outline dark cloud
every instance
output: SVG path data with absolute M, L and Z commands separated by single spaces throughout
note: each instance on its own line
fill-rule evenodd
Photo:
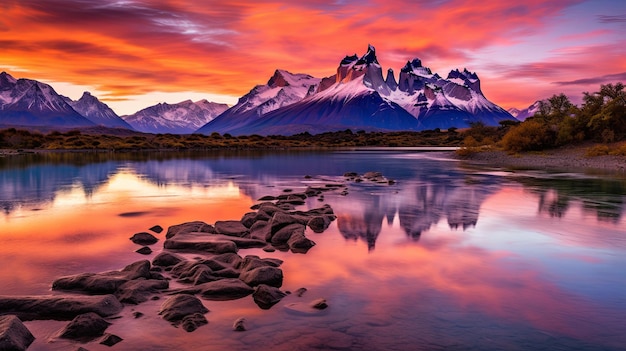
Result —
M 612 82 L 626 82 L 626 72 L 621 73 L 600 76 L 598 77 L 594 77 L 579 79 L 571 81 L 564 81 L 556 82 L 553 84 L 562 85 L 579 85 L 600 84 Z
M 597 20 L 601 23 L 626 23 L 626 14 L 622 14 L 620 15 L 599 15 Z
M 500 73 L 503 77 L 508 79 L 531 78 L 535 78 L 548 80 L 554 77 L 559 77 L 571 72 L 581 71 L 587 66 L 583 63 L 571 62 L 536 62 L 519 65 L 490 65 L 491 70 Z

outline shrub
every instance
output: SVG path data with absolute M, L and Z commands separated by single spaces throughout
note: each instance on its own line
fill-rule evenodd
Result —
M 591 147 L 586 150 L 585 156 L 590 157 L 607 155 L 609 152 L 609 147 L 606 145 L 596 145 L 592 147 Z
M 513 128 L 503 137 L 502 142 L 504 149 L 510 152 L 514 152 L 540 150 L 552 146 L 547 126 L 535 120 L 528 120 Z

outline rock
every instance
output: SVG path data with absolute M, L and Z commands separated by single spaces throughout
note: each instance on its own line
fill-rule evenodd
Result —
M 239 221 L 231 220 L 226 221 L 217 221 L 215 224 L 215 229 L 218 234 L 222 234 L 230 236 L 242 237 L 248 235 L 248 228 L 243 224 Z
M 192 332 L 196 330 L 200 326 L 208 324 L 208 322 L 206 318 L 203 314 L 199 313 L 193 313 L 195 314 L 188 315 L 183 318 L 181 324 L 183 329 L 188 332 Z
M 176 325 L 180 324 L 185 317 L 198 313 L 203 315 L 209 312 L 209 311 L 202 303 L 199 299 L 194 296 L 188 295 L 175 295 L 168 298 L 162 305 L 158 314 L 163 316 L 162 318 Z
M 159 225 L 155 225 L 148 229 L 158 234 L 162 233 L 164 229 Z
M 59 278 L 54 281 L 52 285 L 52 290 L 67 290 L 80 291 L 95 294 L 107 294 L 114 293 L 121 285 L 130 280 L 141 278 L 149 279 L 151 275 L 150 268 L 150 262 L 146 260 L 142 260 L 129 265 L 119 271 L 114 271 L 99 273 L 85 273 Z
M 353 178 L 358 177 L 358 173 L 354 172 L 345 172 L 343 176 L 347 178 Z
M 169 288 L 169 282 L 166 280 L 155 280 L 151 279 L 147 280 L 142 279 L 129 281 L 118 288 L 115 295 L 121 303 L 138 304 L 149 300 L 149 297 L 160 290 L 164 290 Z
M 305 226 L 301 224 L 297 223 L 293 223 L 285 226 L 272 235 L 271 240 L 272 245 L 285 245 L 293 234 L 300 233 L 298 234 L 304 235 L 305 230 Z
M 331 222 L 331 220 L 326 216 L 314 216 L 307 222 L 307 226 L 316 233 L 321 233 L 327 229 Z
M 138 249 L 134 252 L 144 255 L 148 255 L 152 253 L 152 251 L 149 247 L 145 246 L 144 246 L 139 249 Z
M 256 287 L 254 292 L 252 295 L 255 303 L 262 309 L 269 309 L 281 300 L 286 294 L 275 287 L 270 286 L 263 284 L 261 284 Z
M 88 341 L 97 337 L 102 336 L 111 323 L 108 322 L 95 313 L 91 312 L 90 313 L 82 314 L 77 316 L 59 332 L 59 337 L 62 338 L 78 340 L 84 341 Z
M 363 178 L 370 180 L 378 178 L 380 178 L 383 176 L 382 173 L 378 172 L 366 172 L 363 176 Z
M 103 317 L 108 317 L 117 314 L 122 311 L 123 305 L 112 295 L 88 296 L 73 295 L 61 296 L 37 296 L 15 297 L 0 296 L 0 314 L 14 314 L 18 316 L 23 320 L 38 320 L 45 319 L 70 320 L 78 315 L 91 312 L 94 312 Z
M 209 282 L 215 281 L 220 279 L 219 277 L 215 276 L 210 268 L 204 265 L 195 266 L 190 272 L 192 274 L 182 276 L 179 282 L 186 283 L 190 283 L 194 285 L 198 285 Z
M 279 267 L 283 262 L 282 260 L 273 258 L 266 258 L 262 259 L 255 255 L 248 255 L 243 258 L 239 268 L 242 272 L 251 270 L 256 268 L 269 266 L 272 267 Z
M 204 222 L 200 221 L 195 221 L 193 222 L 188 222 L 172 226 L 169 227 L 165 237 L 168 239 L 182 233 L 199 232 L 215 234 L 215 229 L 213 226 L 209 225 Z
M 271 201 L 276 200 L 276 197 L 268 195 L 266 196 L 264 196 L 258 199 L 258 201 Z
M 164 242 L 164 249 L 177 250 L 196 251 L 208 253 L 218 253 L 237 252 L 237 246 L 232 240 L 221 240 L 200 232 L 189 232 L 191 233 L 179 234 L 169 239 Z
M 233 330 L 236 331 L 246 331 L 246 327 L 245 325 L 246 319 L 242 317 L 239 317 L 233 324 Z
M 290 237 L 287 243 L 291 250 L 295 253 L 306 253 L 311 248 L 315 245 L 315 242 L 305 237 L 304 234 L 296 233 Z
M 310 303 L 310 306 L 313 308 L 320 310 L 326 309 L 328 306 L 328 305 L 325 299 L 321 298 L 316 300 L 315 300 Z
M 245 297 L 253 293 L 254 289 L 239 279 L 233 278 L 227 278 L 211 282 L 206 283 L 196 286 L 199 290 L 201 297 L 208 300 L 220 301 L 233 300 Z
M 144 313 L 137 311 L 136 311 L 132 313 L 133 317 L 136 319 L 140 318 L 144 316 Z
M 152 260 L 152 265 L 157 266 L 166 267 L 170 267 L 175 265 L 184 260 L 185 259 L 181 256 L 170 252 L 164 251 L 160 253 Z
M 8 315 L 4 316 L 0 316 L 0 350 L 14 351 L 21 351 L 26 350 L 35 339 L 35 338 L 18 317 L 13 315 Z
M 281 287 L 283 280 L 283 273 L 281 269 L 275 267 L 268 266 L 264 267 L 260 267 L 250 270 L 241 272 L 240 278 L 243 282 L 253 287 L 262 284 L 264 284 L 275 287 Z
M 110 347 L 115 345 L 123 340 L 122 338 L 116 335 L 112 334 L 105 334 L 105 335 L 101 340 L 99 343 Z
M 155 236 L 149 233 L 145 232 L 141 232 L 133 235 L 130 239 L 133 243 L 140 245 L 150 245 L 154 244 L 159 241 L 158 240 Z
M 300 288 L 295 291 L 295 295 L 299 297 L 302 297 L 307 291 L 307 289 L 303 287 L 301 288 Z
M 269 221 L 264 221 L 260 220 L 256 222 L 250 227 L 250 232 L 249 237 L 251 238 L 260 240 L 265 241 L 267 237 L 271 237 L 270 230 L 270 226 L 268 225 Z

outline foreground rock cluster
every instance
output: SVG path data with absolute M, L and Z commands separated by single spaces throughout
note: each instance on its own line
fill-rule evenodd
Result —
M 308 230 L 318 233 L 323 232 L 336 218 L 329 204 L 307 211 L 296 211 L 296 206 L 305 204 L 307 198 L 321 195 L 325 191 L 337 190 L 340 186 L 332 185 L 308 189 L 301 193 L 289 192 L 276 197 L 266 196 L 239 220 L 218 221 L 212 225 L 199 221 L 184 223 L 169 227 L 163 241 L 163 250 L 151 260 L 139 260 L 119 270 L 97 273 L 84 273 L 58 278 L 51 284 L 56 295 L 19 297 L 11 296 L 0 296 L 0 350 L 25 350 L 35 339 L 21 321 L 50 319 L 71 321 L 57 333 L 57 337 L 82 342 L 98 341 L 102 344 L 111 346 L 124 340 L 120 337 L 106 332 L 112 318 L 122 311 L 125 305 L 136 305 L 151 300 L 165 299 L 158 314 L 173 325 L 190 332 L 208 323 L 205 314 L 209 312 L 200 299 L 215 301 L 240 299 L 251 295 L 255 303 L 262 309 L 269 309 L 289 293 L 280 289 L 283 282 L 282 260 L 239 254 L 239 249 L 260 248 L 268 252 L 278 250 L 304 254 L 316 244 L 305 235 Z M 152 252 L 150 247 L 161 240 L 149 232 L 140 232 L 129 239 L 143 247 L 136 251 L 144 254 Z M 327 308 L 325 302 L 315 301 L 310 304 L 293 304 L 287 307 L 294 311 L 312 311 Z M 245 318 L 234 322 L 233 330 L 245 331 Z M 159 225 L 149 229 L 157 235 L 164 230 Z M 140 318 L 142 314 L 135 311 L 134 318 Z M 296 295 L 301 296 L 305 289 L 299 289 Z M 177 288 L 169 287 L 172 281 L 176 282 Z M 193 254 L 194 259 L 188 259 L 189 254 Z

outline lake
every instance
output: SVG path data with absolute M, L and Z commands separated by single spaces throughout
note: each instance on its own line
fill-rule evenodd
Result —
M 589 173 L 579 170 L 512 170 L 472 166 L 451 158 L 447 152 L 412 149 L 360 149 L 325 151 L 248 151 L 112 153 L 49 153 L 0 158 L 0 261 L 0 295 L 51 295 L 51 281 L 63 275 L 116 270 L 138 260 L 151 259 L 162 250 L 163 233 L 152 254 L 146 256 L 133 252 L 140 247 L 128 238 L 157 224 L 164 227 L 197 220 L 212 224 L 219 220 L 240 219 L 262 196 L 301 191 L 312 185 L 346 181 L 347 193 L 327 191 L 322 199 L 313 196 L 297 209 L 307 210 L 329 204 L 338 218 L 322 233 L 306 232 L 317 244 L 305 254 L 242 248 L 239 254 L 283 259 L 284 290 L 308 289 L 302 297 L 291 294 L 269 310 L 261 310 L 250 297 L 231 301 L 205 301 L 209 324 L 189 333 L 166 322 L 156 315 L 163 299 L 128 306 L 106 331 L 124 338 L 113 350 L 298 350 L 321 349 L 346 350 L 626 350 L 626 221 L 625 217 L 626 181 L 623 175 Z M 67 322 L 57 321 L 30 321 L 24 323 L 37 338 L 28 350 L 112 349 L 97 343 L 77 344 L 53 337 Z M 329 307 L 316 315 L 295 314 L 286 305 L 325 297 Z M 347 182 L 343 173 L 377 171 L 396 183 Z M 248 331 L 232 331 L 233 320 L 246 317 Z M 140 319 L 131 316 L 136 310 L 145 314 Z

